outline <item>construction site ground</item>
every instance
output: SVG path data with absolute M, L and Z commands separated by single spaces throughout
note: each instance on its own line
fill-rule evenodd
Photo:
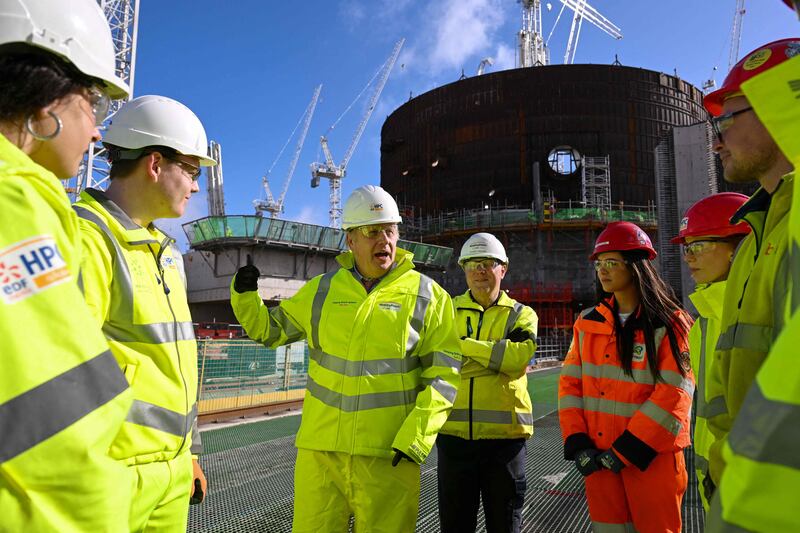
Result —
M 204 426 L 202 436 L 205 450 L 201 462 L 209 482 L 207 500 L 190 508 L 188 532 L 254 532 L 287 533 L 291 531 L 293 504 L 293 478 L 296 453 L 294 438 L 300 423 L 300 415 L 292 414 L 216 429 L 211 424 Z M 559 368 L 550 368 L 528 374 L 530 392 L 534 403 L 535 431 L 527 446 L 527 490 L 524 509 L 524 532 L 560 533 L 591 532 L 582 478 L 572 464 L 563 459 L 560 433 L 557 415 L 557 383 Z M 436 489 L 437 461 L 435 448 L 421 469 L 421 492 L 416 532 L 439 532 Z M 703 516 L 690 449 L 688 449 L 689 487 L 683 501 L 684 533 L 699 533 L 703 531 Z M 483 518 L 479 515 L 478 532 L 484 532 Z

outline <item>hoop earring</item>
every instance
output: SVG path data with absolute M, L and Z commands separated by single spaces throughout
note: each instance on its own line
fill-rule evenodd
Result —
M 27 132 L 39 141 L 47 141 L 56 137 L 60 132 L 63 126 L 61 119 L 52 111 L 47 111 L 48 115 L 56 122 L 56 130 L 51 135 L 40 135 L 34 131 L 32 121 L 34 115 L 30 115 L 27 119 L 25 125 Z

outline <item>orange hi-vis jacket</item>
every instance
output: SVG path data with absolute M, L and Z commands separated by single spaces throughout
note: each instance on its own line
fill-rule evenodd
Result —
M 690 413 L 694 389 L 694 380 L 689 368 L 683 375 L 673 355 L 665 327 L 655 328 L 656 357 L 660 378 L 654 381 L 649 365 L 643 329 L 634 330 L 632 376 L 625 374 L 618 351 L 613 312 L 613 297 L 592 308 L 583 311 L 573 326 L 574 336 L 561 373 L 559 384 L 559 416 L 564 442 L 565 459 L 572 460 L 577 452 L 587 448 L 612 449 L 625 463 L 634 465 L 643 471 L 658 454 L 677 451 L 690 445 Z M 676 334 L 680 352 L 688 351 L 688 337 Z M 633 314 L 628 320 L 636 319 Z

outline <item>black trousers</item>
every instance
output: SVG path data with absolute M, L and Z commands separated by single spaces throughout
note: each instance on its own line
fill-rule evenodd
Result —
M 522 523 L 522 512 L 526 487 L 525 471 L 526 457 L 525 439 L 486 439 L 469 441 L 455 436 L 441 434 L 437 437 L 439 513 L 442 533 L 467 533 L 476 531 L 479 503 L 483 503 L 487 533 L 519 533 Z

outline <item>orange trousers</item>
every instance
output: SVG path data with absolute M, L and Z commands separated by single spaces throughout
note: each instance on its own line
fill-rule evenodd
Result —
M 681 533 L 681 508 L 682 498 L 687 488 L 688 476 L 682 451 L 671 453 L 658 454 L 644 473 L 632 465 L 627 466 L 618 475 L 604 469 L 585 478 L 587 500 L 594 533 L 602 533 L 606 531 L 625 531 L 634 530 L 640 533 Z

